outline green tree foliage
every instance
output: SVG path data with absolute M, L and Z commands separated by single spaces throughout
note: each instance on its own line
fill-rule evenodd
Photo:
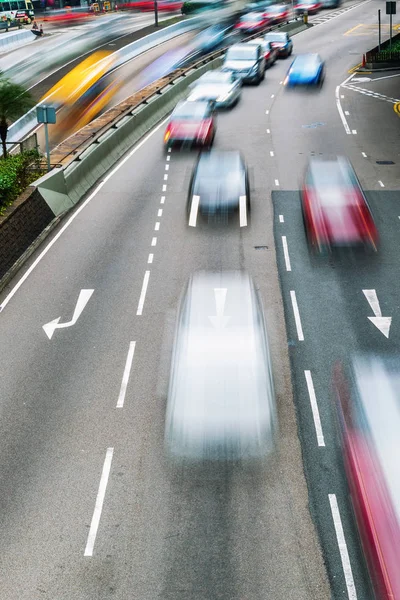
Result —
M 31 183 L 40 177 L 45 172 L 41 166 L 41 158 L 39 154 L 35 149 L 18 154 L 9 156 L 4 160 L 0 160 L 0 216 L 7 205 L 10 205 L 27 187 Z
M 0 135 L 3 151 L 3 157 L 7 158 L 7 150 L 6 141 L 8 132 L 8 128 L 10 124 L 19 118 L 35 105 L 33 98 L 30 93 L 22 86 L 13 82 L 5 77 L 0 71 Z

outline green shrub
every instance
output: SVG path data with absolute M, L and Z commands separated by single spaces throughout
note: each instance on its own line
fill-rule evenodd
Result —
M 44 172 L 41 166 L 39 153 L 35 150 L 29 150 L 17 155 L 10 155 L 4 160 L 0 160 L 0 214 L 4 211 L 5 207 L 9 206 L 30 184 L 41 176 Z

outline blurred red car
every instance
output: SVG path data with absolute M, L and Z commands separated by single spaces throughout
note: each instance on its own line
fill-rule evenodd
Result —
M 154 0 L 143 0 L 138 2 L 131 2 L 119 4 L 119 9 L 130 9 L 139 10 L 143 12 L 155 11 L 155 4 Z M 171 12 L 180 11 L 183 5 L 183 1 L 178 2 L 173 0 L 171 1 L 166 0 L 162 0 L 157 2 L 158 11 L 163 12 Z
M 89 19 L 94 18 L 94 12 L 74 11 L 54 11 L 54 12 L 44 16 L 43 20 L 47 22 L 54 23 L 60 23 L 64 25 L 71 24 L 79 24 L 85 22 Z
M 235 25 L 235 29 L 241 32 L 250 34 L 255 33 L 262 30 L 271 24 L 271 20 L 265 13 L 261 12 L 252 12 L 244 15 L 240 18 L 239 22 Z
M 266 41 L 262 38 L 256 38 L 246 43 L 250 44 L 252 43 L 261 45 L 263 49 L 265 61 L 267 67 L 271 67 L 275 63 L 278 58 L 279 54 L 279 50 L 273 46 L 271 42 Z
M 338 247 L 363 245 L 368 249 L 377 250 L 378 234 L 369 205 L 355 173 L 349 161 L 344 157 L 338 157 L 333 160 L 326 160 L 314 158 L 310 161 L 301 191 L 302 212 L 307 238 L 311 248 L 320 252 L 334 246 Z
M 265 14 L 270 18 L 271 23 L 276 24 L 283 23 L 281 22 L 289 21 L 291 12 L 291 8 L 286 5 L 275 4 L 275 5 L 268 6 L 265 10 Z
M 398 359 L 363 356 L 351 360 L 350 377 L 346 377 L 342 365 L 336 365 L 333 378 L 346 473 L 356 520 L 374 591 L 376 600 L 400 600 L 400 459 L 400 364 Z
M 177 144 L 199 145 L 205 147 L 211 147 L 215 136 L 216 126 L 215 120 L 214 105 L 206 101 L 183 101 L 177 105 L 172 114 L 164 135 L 164 145 L 167 147 Z
M 300 0 L 296 5 L 294 9 L 295 14 L 298 15 L 302 14 L 306 12 L 311 15 L 316 14 L 322 7 L 322 3 L 317 0 Z

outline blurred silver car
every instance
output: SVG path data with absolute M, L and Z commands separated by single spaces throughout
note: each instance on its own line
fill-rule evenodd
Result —
M 263 311 L 256 291 L 249 275 L 243 272 L 236 271 L 220 273 L 199 272 L 191 277 L 181 303 L 174 345 L 167 404 L 165 435 L 166 447 L 170 455 L 179 459 L 208 460 L 232 460 L 258 458 L 267 455 L 274 450 L 277 425 L 275 399 L 271 361 Z
M 236 105 L 241 96 L 242 84 L 241 80 L 236 79 L 231 72 L 211 71 L 202 76 L 190 86 L 191 90 L 188 97 L 188 101 L 206 100 L 214 102 L 217 108 L 227 108 Z

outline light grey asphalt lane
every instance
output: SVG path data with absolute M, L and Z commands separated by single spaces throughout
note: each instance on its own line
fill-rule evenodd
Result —
M 246 231 L 233 224 L 224 230 L 206 225 L 189 232 L 185 218 L 186 191 L 195 155 L 172 152 L 169 170 L 162 149 L 162 128 L 151 137 L 102 188 L 65 231 L 1 314 L 2 374 L 1 471 L 3 494 L 1 534 L 1 587 L 7 599 L 30 600 L 37 592 L 52 597 L 84 600 L 103 597 L 148 599 L 160 598 L 289 599 L 329 598 L 330 593 L 314 526 L 310 517 L 293 401 L 284 323 L 275 260 L 271 190 L 275 188 L 275 164 L 269 155 L 269 138 L 266 129 L 275 122 L 265 112 L 289 64 L 282 61 L 268 72 L 265 83 L 257 88 L 246 88 L 237 109 L 219 116 L 216 148 L 240 148 L 252 172 L 252 222 Z M 248 268 L 263 297 L 270 334 L 279 408 L 280 448 L 274 463 L 251 472 L 232 469 L 170 471 L 163 458 L 163 426 L 169 355 L 177 301 L 189 274 L 199 268 Z M 93 559 L 83 555 L 105 453 L 110 446 L 115 451 Z M 94 293 L 74 328 L 57 331 L 49 342 L 41 325 L 59 316 L 69 320 L 81 288 L 94 288 Z M 137 343 L 124 409 L 115 410 L 129 343 Z M 299 141 L 286 143 L 282 155 L 274 145 L 281 186 L 285 185 L 285 163 L 296 169 Z M 331 573 L 337 576 L 342 593 L 343 577 L 331 523 Z M 151 272 L 142 316 L 135 316 L 146 269 Z M 309 31 L 295 37 L 295 47 L 307 42 L 313 39 Z M 356 9 L 343 18 L 351 27 Z M 323 37 L 323 25 L 310 31 Z M 320 484 L 311 478 L 309 489 Z

